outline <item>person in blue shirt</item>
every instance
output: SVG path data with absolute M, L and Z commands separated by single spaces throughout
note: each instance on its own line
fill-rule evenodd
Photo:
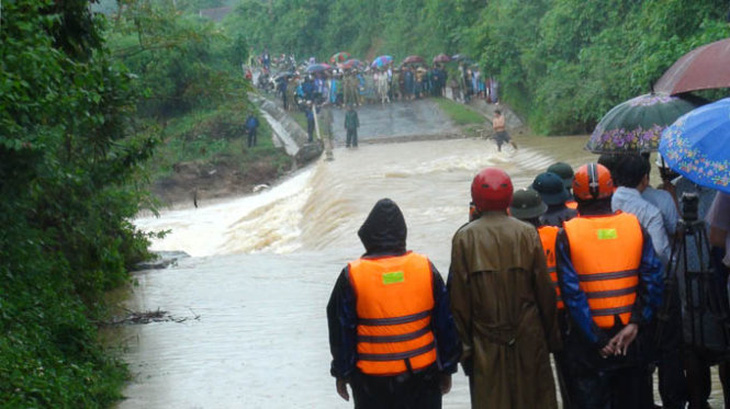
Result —
M 245 127 L 247 131 L 247 147 L 250 148 L 255 147 L 257 143 L 257 130 L 259 126 L 259 121 L 257 117 L 251 112 L 248 116 L 245 122 Z

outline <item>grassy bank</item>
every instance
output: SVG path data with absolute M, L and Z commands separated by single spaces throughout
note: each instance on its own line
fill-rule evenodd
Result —
M 169 121 L 162 133 L 163 141 L 154 158 L 149 164 L 152 193 L 166 204 L 187 201 L 194 197 L 201 199 L 236 195 L 250 192 L 251 187 L 263 183 L 270 183 L 291 169 L 292 160 L 283 149 L 275 147 L 272 140 L 272 129 L 260 115 L 256 147 L 248 148 L 244 123 L 250 108 L 246 103 L 230 103 L 213 110 L 197 111 Z
M 441 109 L 446 113 L 455 125 L 462 126 L 484 124 L 487 119 L 481 114 L 473 110 L 464 104 L 456 102 L 446 98 L 435 98 L 434 101 L 436 101 Z

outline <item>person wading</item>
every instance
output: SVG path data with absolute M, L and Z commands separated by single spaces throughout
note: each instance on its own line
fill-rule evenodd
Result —
M 405 250 L 407 230 L 404 217 L 397 205 L 389 199 L 381 199 L 375 205 L 358 232 L 366 251 L 362 257 L 349 263 L 340 273 L 327 306 L 330 346 L 332 357 L 331 373 L 336 379 L 336 391 L 343 399 L 349 400 L 347 384 L 351 385 L 356 409 L 422 409 L 441 408 L 442 395 L 448 393 L 451 387 L 451 374 L 456 371 L 461 350 L 459 340 L 449 308 L 449 296 L 440 274 L 426 256 Z
M 512 199 L 513 191 L 512 183 L 507 173 L 495 168 L 486 168 L 477 174 L 472 183 L 471 196 L 479 217 L 458 229 L 452 240 L 451 263 L 448 282 L 454 318 L 463 346 L 461 361 L 464 371 L 469 378 L 472 408 L 508 409 L 540 408 L 555 409 L 557 404 L 549 353 L 560 348 L 556 309 L 556 294 L 549 276 L 539 237 L 534 227 L 508 216 L 506 211 Z
M 500 110 L 495 110 L 493 119 L 492 120 L 492 124 L 494 133 L 494 137 L 496 141 L 498 149 L 501 153 L 501 148 L 504 143 L 510 143 L 514 149 L 517 149 L 517 145 L 512 141 L 509 135 L 506 130 L 506 119 L 502 114 Z

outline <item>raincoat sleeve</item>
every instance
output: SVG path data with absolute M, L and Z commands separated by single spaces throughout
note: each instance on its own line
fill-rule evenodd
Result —
M 474 348 L 472 328 L 472 302 L 468 284 L 469 273 L 464 255 L 463 244 L 458 231 L 452 241 L 452 246 L 451 263 L 447 283 L 450 299 L 451 309 L 456 328 L 462 343 L 462 352 L 460 360 L 462 364 L 466 376 L 472 376 Z
M 637 292 L 637 296 L 632 313 L 631 322 L 641 325 L 652 322 L 661 306 L 664 288 L 663 277 L 663 267 L 661 262 L 655 252 L 651 237 L 646 230 L 642 227 L 643 242 L 643 246 L 641 262 L 639 269 L 640 280 Z
M 456 372 L 461 353 L 461 345 L 450 308 L 450 298 L 446 287 L 440 274 L 431 262 L 431 268 L 433 276 L 433 285 L 434 309 L 432 317 L 432 329 L 436 338 L 438 353 L 438 364 L 441 372 L 452 374 Z
M 550 352 L 557 352 L 562 348 L 557 316 L 557 297 L 553 283 L 547 271 L 547 266 L 544 253 L 540 239 L 536 231 L 535 231 L 530 243 L 531 251 L 535 256 L 533 262 L 532 272 L 534 273 L 534 291 L 543 327 Z
M 579 287 L 579 278 L 571 260 L 570 247 L 567 235 L 562 228 L 558 234 L 556 242 L 556 258 L 559 287 L 561 291 L 561 296 L 568 312 L 572 320 L 579 328 L 589 342 L 599 349 L 604 347 L 610 340 L 607 334 L 596 325 L 593 320 L 588 303 L 586 295 Z
M 355 294 L 349 279 L 349 268 L 345 267 L 340 274 L 330 297 L 327 307 L 327 313 L 330 348 L 333 359 L 331 365 L 331 375 L 339 379 L 348 379 L 355 369 L 356 359 L 356 331 L 357 319 Z

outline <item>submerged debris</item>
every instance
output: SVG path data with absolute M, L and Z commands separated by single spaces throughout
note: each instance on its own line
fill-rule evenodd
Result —
M 172 322 L 181 323 L 190 320 L 199 320 L 201 315 L 195 314 L 191 309 L 192 317 L 182 317 L 180 318 L 174 317 L 167 312 L 158 308 L 157 310 L 150 310 L 142 312 L 133 311 L 125 309 L 128 314 L 124 317 L 116 317 L 106 323 L 109 326 L 133 325 L 142 324 L 146 324 L 154 322 Z

